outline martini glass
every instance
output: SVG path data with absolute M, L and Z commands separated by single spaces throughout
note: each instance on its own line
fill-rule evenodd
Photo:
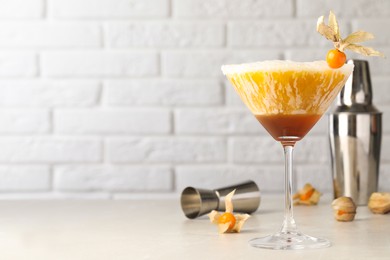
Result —
M 329 240 L 306 235 L 298 231 L 293 215 L 292 186 L 293 149 L 295 144 L 305 136 L 327 110 L 343 86 L 353 70 L 353 64 L 346 64 L 338 69 L 331 69 L 325 61 L 305 62 L 279 61 L 265 61 L 261 62 L 233 65 L 222 66 L 222 70 L 236 90 L 242 100 L 263 126 L 276 141 L 280 142 L 283 147 L 285 156 L 285 204 L 284 219 L 281 229 L 276 234 L 250 240 L 250 244 L 255 247 L 271 249 L 282 249 L 287 250 L 292 249 L 321 248 L 330 246 Z

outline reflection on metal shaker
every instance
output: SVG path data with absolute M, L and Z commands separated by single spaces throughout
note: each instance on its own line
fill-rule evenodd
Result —
M 329 116 L 329 133 L 331 153 L 334 190 L 334 197 L 346 196 L 350 197 L 359 205 L 366 205 L 372 192 L 376 192 L 378 185 L 380 154 L 382 130 L 382 114 L 372 103 L 372 90 L 368 62 L 361 60 L 351 60 L 347 62 L 354 64 L 354 71 L 339 94 L 337 107 Z

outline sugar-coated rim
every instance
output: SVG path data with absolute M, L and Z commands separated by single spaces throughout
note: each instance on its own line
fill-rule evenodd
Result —
M 298 62 L 287 60 L 268 60 L 264 61 L 248 63 L 228 65 L 222 65 L 221 69 L 224 75 L 240 74 L 243 73 L 259 71 L 269 71 L 267 72 L 276 71 L 285 71 L 290 70 L 299 71 L 303 70 L 308 71 L 317 71 L 332 70 L 339 71 L 345 74 L 349 74 L 353 71 L 354 65 L 352 64 L 344 64 L 341 68 L 333 69 L 329 67 L 326 61 L 322 60 L 310 62 Z

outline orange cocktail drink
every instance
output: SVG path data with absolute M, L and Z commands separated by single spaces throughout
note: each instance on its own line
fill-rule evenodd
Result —
M 302 139 L 322 116 L 344 84 L 352 70 L 350 66 L 344 66 L 339 69 L 331 69 L 325 61 L 307 62 L 277 61 L 260 62 L 237 65 L 228 65 L 223 67 L 224 72 L 245 104 L 269 133 L 278 141 L 291 143 Z

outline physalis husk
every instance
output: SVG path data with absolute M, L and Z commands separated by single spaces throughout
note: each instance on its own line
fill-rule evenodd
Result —
M 304 186 L 300 191 L 293 195 L 294 205 L 317 205 L 317 204 L 319 201 L 321 194 L 319 191 L 314 188 L 311 184 L 308 183 L 304 185 Z
M 218 225 L 218 229 L 219 233 L 239 233 L 246 220 L 251 216 L 247 214 L 233 214 L 233 207 L 232 198 L 236 190 L 234 190 L 227 195 L 226 194 L 225 201 L 225 205 L 226 211 L 223 213 L 213 210 L 208 215 L 212 223 Z
M 334 216 L 337 221 L 341 221 L 346 222 L 353 221 L 355 217 L 357 208 L 356 205 L 352 199 L 352 198 L 343 196 L 336 199 L 332 202 L 332 207 L 334 211 Z
M 373 39 L 374 35 L 368 32 L 362 31 L 357 31 L 352 33 L 345 38 L 342 38 L 340 32 L 338 23 L 335 15 L 331 10 L 330 12 L 327 26 L 324 21 L 324 16 L 319 17 L 317 23 L 317 31 L 322 35 L 333 42 L 335 48 L 341 52 L 347 49 L 360 54 L 367 56 L 379 56 L 384 57 L 384 54 L 369 47 L 362 46 L 357 44 L 358 43 Z

